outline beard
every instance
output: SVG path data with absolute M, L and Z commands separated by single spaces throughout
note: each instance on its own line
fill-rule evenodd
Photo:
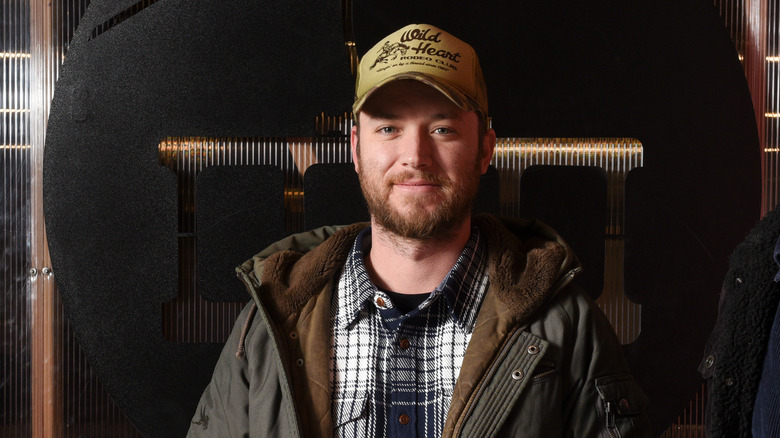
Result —
M 361 163 L 359 177 L 362 191 L 372 218 L 375 224 L 402 238 L 417 240 L 425 240 L 447 237 L 471 215 L 472 206 L 477 193 L 481 174 L 479 161 L 477 159 L 473 168 L 464 170 L 456 183 L 447 177 L 424 171 L 406 171 L 392 176 L 386 180 L 370 174 L 365 162 Z M 436 185 L 438 189 L 433 193 L 411 194 L 404 198 L 404 211 L 394 207 L 390 199 L 394 185 L 410 179 L 420 179 Z

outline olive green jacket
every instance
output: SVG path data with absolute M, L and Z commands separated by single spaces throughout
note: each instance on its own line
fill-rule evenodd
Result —
M 489 287 L 480 310 L 453 394 L 443 437 L 651 437 L 646 411 L 647 399 L 629 373 L 612 328 L 598 307 L 570 281 L 580 269 L 578 260 L 558 235 L 548 227 L 536 221 L 501 221 L 491 216 L 478 216 L 473 219 L 487 242 Z M 291 236 L 254 257 L 236 270 L 253 298 L 239 318 L 194 415 L 188 437 L 332 437 L 329 367 L 330 325 L 330 303 L 334 287 L 357 234 L 367 225 L 357 224 L 338 230 L 331 227 Z

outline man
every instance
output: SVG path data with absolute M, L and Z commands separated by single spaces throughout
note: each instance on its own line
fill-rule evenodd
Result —
M 780 271 L 780 207 L 769 212 L 735 249 L 729 259 L 730 268 L 723 281 L 717 321 L 705 349 L 705 356 L 699 368 L 708 385 L 708 402 L 706 408 L 706 435 L 713 438 L 780 437 Z
M 193 419 L 190 436 L 298 436 L 309 437 L 416 436 L 531 436 L 649 436 L 645 397 L 628 372 L 611 327 L 595 305 L 570 281 L 580 269 L 576 256 L 554 231 L 535 221 L 503 221 L 491 216 L 470 216 L 479 181 L 492 157 L 496 136 L 487 124 L 487 96 L 477 56 L 469 45 L 432 25 L 409 25 L 388 36 L 367 52 L 360 63 L 353 109 L 356 123 L 351 134 L 353 160 L 371 216 L 370 226 L 361 223 L 337 230 L 328 228 L 292 236 L 257 255 L 237 270 L 253 298 L 236 325 Z

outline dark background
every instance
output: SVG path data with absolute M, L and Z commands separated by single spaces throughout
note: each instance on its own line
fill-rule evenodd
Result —
M 624 348 L 632 370 L 652 401 L 650 414 L 658 434 L 681 412 L 702 383 L 696 369 L 716 313 L 717 299 L 730 252 L 759 218 L 759 148 L 749 92 L 734 47 L 712 4 L 707 1 L 518 1 L 514 2 L 354 1 L 346 12 L 341 1 L 162 0 L 145 2 L 108 0 L 92 2 L 69 48 L 55 93 L 47 134 L 44 167 L 44 207 L 53 266 L 66 311 L 85 354 L 119 407 L 145 435 L 183 436 L 221 347 L 215 344 L 176 344 L 162 339 L 160 306 L 178 296 L 178 265 L 176 177 L 158 162 L 157 144 L 170 135 L 276 137 L 315 136 L 312 120 L 317 113 L 336 114 L 350 111 L 353 83 L 344 41 L 353 36 L 360 55 L 383 36 L 411 22 L 435 24 L 471 43 L 479 53 L 486 78 L 494 127 L 499 137 L 635 137 L 644 144 L 645 166 L 630 173 L 626 186 L 625 293 L 642 307 L 642 332 L 637 340 Z M 278 224 L 279 192 L 264 199 L 255 191 L 252 203 L 267 203 L 268 208 L 254 208 L 252 221 Z M 252 234 L 256 251 L 280 236 L 279 227 L 259 227 Z M 207 236 L 227 246 L 238 238 L 226 226 L 222 234 Z M 233 185 L 249 187 L 253 178 L 237 175 Z M 202 190 L 220 189 L 219 177 Z M 538 200 L 561 190 L 553 185 Z M 319 202 L 334 211 L 340 209 L 337 203 Z M 329 217 L 325 206 L 317 220 Z M 320 191 L 325 198 L 338 189 Z

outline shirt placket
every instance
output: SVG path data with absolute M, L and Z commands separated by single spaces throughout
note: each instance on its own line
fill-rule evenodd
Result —
M 384 293 L 376 291 L 374 300 L 383 322 L 385 345 L 384 350 L 388 373 L 385 389 L 385 416 L 387 437 L 411 437 L 418 436 L 418 420 L 417 416 L 418 394 L 418 382 L 421 378 L 417 374 L 418 367 L 416 361 L 414 343 L 414 328 L 412 324 L 418 319 L 413 316 L 419 311 L 414 311 L 407 315 L 400 314 L 397 309 L 391 308 L 389 298 Z
M 390 335 L 389 355 L 391 375 L 388 381 L 390 398 L 387 412 L 388 432 L 390 437 L 410 437 L 417 436 L 418 423 L 417 412 L 418 393 L 417 383 L 419 379 L 415 357 L 414 338 L 408 324 L 405 320 Z
M 455 266 L 425 303 L 403 316 L 393 305 L 388 295 L 371 283 L 362 264 L 364 246 L 360 236 L 356 239 L 354 251 L 344 271 L 349 280 L 339 287 L 339 294 L 346 294 L 340 302 L 349 303 L 347 308 L 337 307 L 348 325 L 355 322 L 359 325 L 370 322 L 373 341 L 376 347 L 373 351 L 374 365 L 365 370 L 374 380 L 367 398 L 373 401 L 365 426 L 368 436 L 396 437 L 432 436 L 441 433 L 449 402 L 441 398 L 444 393 L 451 394 L 451 382 L 444 388 L 435 367 L 440 365 L 426 361 L 449 360 L 462 356 L 463 351 L 449 350 L 456 345 L 465 350 L 462 340 L 450 332 L 450 324 L 458 324 L 458 317 L 471 318 L 470 313 L 477 311 L 458 299 L 459 295 L 456 291 L 464 287 L 469 288 L 478 275 L 471 275 L 472 261 L 482 261 L 477 255 L 478 231 L 472 230 L 472 238 Z M 441 339 L 429 338 L 442 330 L 450 334 L 445 340 L 453 345 L 444 348 L 453 358 L 441 357 Z M 365 379 L 358 378 L 360 372 L 348 375 L 346 381 L 359 386 Z M 360 308 L 372 315 L 365 320 L 356 319 Z M 351 346 L 353 338 L 343 340 Z M 457 376 L 458 370 L 449 370 Z

